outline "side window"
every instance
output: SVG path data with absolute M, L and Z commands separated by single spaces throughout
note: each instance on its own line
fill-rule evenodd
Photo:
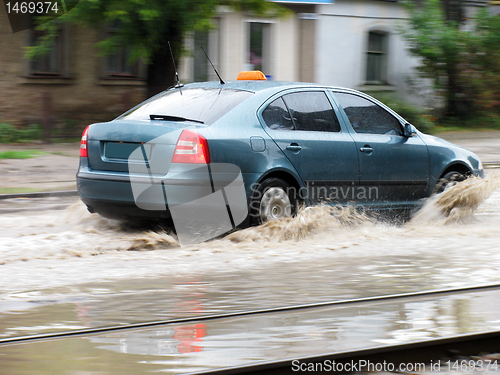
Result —
M 274 101 L 263 111 L 262 115 L 265 122 L 268 127 L 274 130 L 293 130 L 294 128 L 291 118 L 287 108 L 281 97 Z
M 290 111 L 294 125 L 296 130 L 315 131 L 337 132 L 341 131 L 340 125 L 332 106 L 325 93 L 321 91 L 311 91 L 309 92 L 299 92 L 288 94 L 283 96 L 284 101 Z
M 381 107 L 374 103 L 366 99 L 356 95 L 344 93 L 334 93 L 335 96 L 344 110 L 353 128 L 356 133 L 382 134 L 393 135 L 402 135 L 401 123 L 391 114 Z

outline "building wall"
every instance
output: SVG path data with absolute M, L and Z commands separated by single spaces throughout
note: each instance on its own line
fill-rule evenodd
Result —
M 43 97 L 48 95 L 51 99 L 53 124 L 61 127 L 74 128 L 77 133 L 86 125 L 93 122 L 113 119 L 127 108 L 145 99 L 145 80 L 133 80 L 107 79 L 103 77 L 102 68 L 103 62 L 94 45 L 99 39 L 98 33 L 92 30 L 69 27 L 66 58 L 67 64 L 67 76 L 54 78 L 40 77 L 29 77 L 28 72 L 28 63 L 24 56 L 23 48 L 28 45 L 30 30 L 12 33 L 5 9 L 2 5 L 0 9 L 0 122 L 6 122 L 17 125 L 42 124 L 44 113 Z
M 377 90 L 389 90 L 393 89 L 403 94 L 407 93 L 408 86 L 406 80 L 413 72 L 413 68 L 417 65 L 418 60 L 410 56 L 406 50 L 404 42 L 397 32 L 397 25 L 401 23 L 405 16 L 403 8 L 395 2 L 388 2 L 365 0 L 336 0 L 334 4 L 322 5 L 318 6 L 316 61 L 315 81 L 326 84 L 347 87 L 366 91 Z M 366 73 L 368 38 L 369 31 L 378 31 L 386 33 L 388 39 L 387 52 L 387 86 L 366 86 Z
M 210 32 L 210 39 L 211 43 L 208 54 L 224 80 L 235 80 L 241 71 L 250 69 L 247 63 L 247 59 L 249 40 L 249 22 L 256 22 L 268 24 L 270 34 L 269 45 L 269 69 L 263 72 L 274 80 L 291 81 L 298 81 L 300 77 L 300 60 L 301 34 L 300 21 L 296 14 L 292 13 L 288 17 L 280 19 L 259 18 L 243 13 L 236 13 L 229 10 L 222 10 L 219 14 L 215 22 L 217 26 L 216 30 Z M 185 45 L 188 51 L 181 63 L 180 75 L 185 82 L 193 82 L 193 61 L 194 49 L 199 48 L 193 44 L 192 38 L 187 38 Z M 216 79 L 215 74 L 210 74 L 210 79 Z
M 316 50 L 318 46 L 316 46 L 316 28 L 317 18 L 315 14 L 310 13 L 309 15 L 301 16 L 300 22 L 299 36 L 300 44 L 298 53 L 299 57 L 299 80 L 302 82 L 315 82 L 315 72 L 316 68 L 315 64 Z

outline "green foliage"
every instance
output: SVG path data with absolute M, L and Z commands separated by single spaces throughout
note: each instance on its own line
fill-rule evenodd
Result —
M 398 98 L 393 94 L 381 94 L 373 96 L 389 107 L 401 116 L 407 121 L 415 126 L 419 130 L 426 133 L 433 133 L 435 129 L 435 123 L 434 125 L 435 118 L 420 107 L 414 106 Z
M 42 151 L 34 150 L 12 150 L 10 151 L 0 152 L 0 160 L 5 159 L 24 159 L 33 158 L 39 156 L 48 155 L 48 153 Z
M 467 35 L 466 52 L 463 65 L 464 70 L 464 74 L 467 78 L 471 93 L 474 97 L 476 111 L 480 112 L 485 116 L 492 118 L 497 117 L 494 121 L 498 122 L 500 115 L 500 51 L 498 47 L 500 44 L 500 15 L 493 15 L 482 9 L 478 14 L 476 20 L 476 31 Z
M 115 28 L 116 33 L 96 44 L 102 54 L 110 54 L 121 48 L 126 46 L 130 52 L 130 64 L 138 59 L 150 63 L 155 52 L 166 48 L 166 43 L 170 40 L 176 60 L 181 52 L 182 40 L 186 32 L 196 30 L 207 30 L 214 27 L 212 20 L 221 6 L 226 6 L 236 10 L 248 11 L 261 16 L 282 16 L 288 13 L 287 9 L 275 3 L 265 0 L 115 0 L 79 0 L 78 4 L 69 12 L 49 23 L 46 16 L 37 17 L 37 29 L 45 32 L 41 42 L 35 46 L 27 47 L 26 54 L 30 59 L 50 51 L 55 36 L 62 23 L 68 23 L 99 28 L 109 24 Z
M 0 143 L 13 143 L 15 138 L 17 138 L 17 134 L 18 130 L 13 125 L 6 123 L 0 123 Z
M 35 140 L 41 140 L 43 133 L 42 127 L 39 125 L 31 125 L 24 129 L 19 129 L 12 125 L 7 123 L 0 123 L 0 143 L 18 143 L 27 142 Z
M 410 15 L 407 23 L 399 28 L 399 32 L 404 36 L 408 43 L 410 52 L 422 59 L 422 66 L 419 70 L 424 77 L 433 79 L 435 85 L 438 90 L 442 85 L 442 78 L 446 73 L 448 64 L 458 61 L 458 57 L 461 51 L 459 31 L 456 24 L 453 22 L 449 23 L 446 19 L 441 7 L 439 0 L 428 0 L 420 7 L 416 5 L 413 1 L 406 1 L 404 3 Z
M 498 46 L 500 42 L 500 15 L 496 15 L 489 12 L 487 7 L 477 12 L 474 22 L 470 21 L 468 25 L 460 25 L 453 21 L 447 20 L 439 0 L 428 0 L 419 6 L 412 1 L 406 1 L 405 5 L 409 13 L 409 18 L 407 22 L 399 31 L 408 43 L 410 52 L 421 59 L 421 65 L 418 69 L 420 76 L 431 79 L 434 85 L 434 89 L 445 98 L 447 115 L 462 120 L 466 123 L 471 119 L 490 120 L 495 123 L 500 115 L 500 50 Z

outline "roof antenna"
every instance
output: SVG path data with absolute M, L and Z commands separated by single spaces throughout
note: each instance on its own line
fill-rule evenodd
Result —
M 200 46 L 201 48 L 208 60 L 215 72 L 219 79 L 220 83 L 221 84 L 225 84 L 224 80 L 221 77 L 211 61 L 208 56 L 206 52 L 203 47 L 204 46 Z
M 170 51 L 174 68 L 175 71 L 175 75 L 177 83 L 175 87 L 174 85 L 174 88 L 180 88 L 184 86 L 184 85 L 180 83 L 179 76 L 177 71 L 175 62 L 171 46 L 169 41 L 168 40 L 168 44 Z

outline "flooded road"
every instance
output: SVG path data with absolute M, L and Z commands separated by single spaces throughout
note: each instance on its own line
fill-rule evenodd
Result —
M 319 207 L 304 210 L 295 218 L 243 230 L 203 244 L 181 247 L 166 227 L 135 228 L 89 214 L 81 203 L 68 198 L 45 201 L 42 208 L 35 202 L 23 199 L 0 203 L 11 213 L 0 214 L 0 338 L 5 338 L 148 321 L 192 317 L 372 296 L 500 283 L 500 174 L 490 170 L 485 180 L 470 179 L 429 200 L 409 222 L 396 224 L 350 211 Z M 366 306 L 329 307 L 307 311 L 233 318 L 220 321 L 198 321 L 155 328 L 4 346 L 0 346 L 0 374 L 55 374 L 96 373 L 109 374 L 166 373 L 176 374 L 200 370 L 380 345 L 386 345 L 500 328 L 500 292 L 491 291 L 467 295 L 425 298 L 415 301 L 393 301 Z
M 65 210 L 0 214 L 0 272 L 0 337 L 9 337 L 46 332 L 219 313 L 442 288 L 500 283 L 500 174 L 490 170 L 486 180 L 469 180 L 428 201 L 412 220 L 402 225 L 379 221 L 348 210 L 332 210 L 326 207 L 307 209 L 296 218 L 236 232 L 224 238 L 188 247 L 179 247 L 175 237 L 161 228 L 134 228 L 89 214 L 81 203 L 76 202 Z

